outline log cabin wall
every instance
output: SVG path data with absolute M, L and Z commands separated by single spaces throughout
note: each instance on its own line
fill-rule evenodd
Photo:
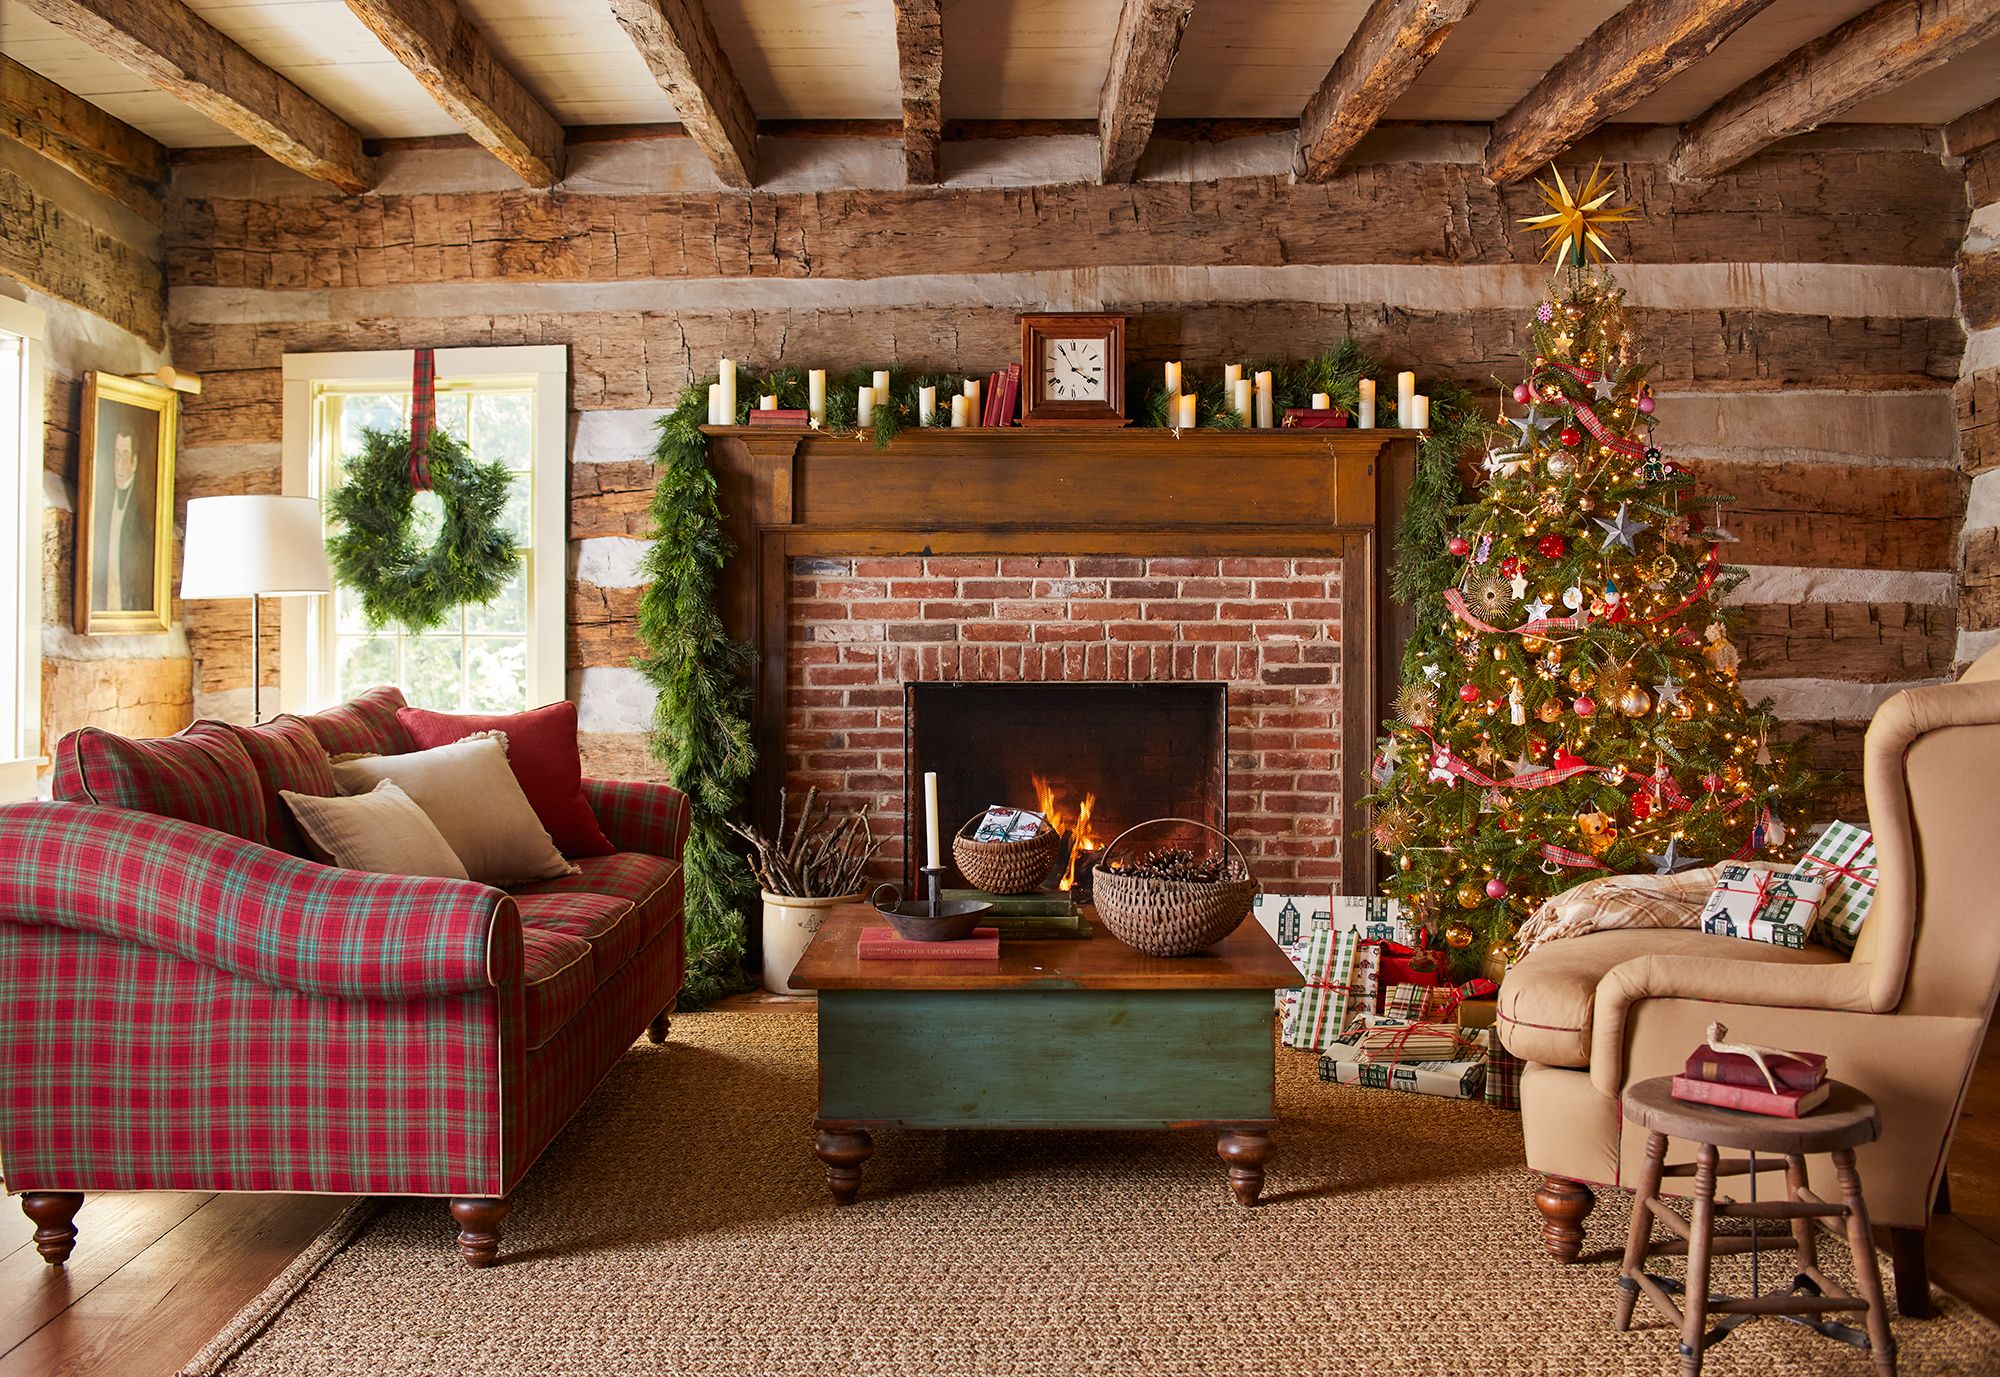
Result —
M 715 357 L 839 369 L 862 362 L 983 373 L 1015 356 L 1021 310 L 1114 308 L 1134 315 L 1129 352 L 1149 379 L 1163 358 L 1209 373 L 1224 361 L 1312 353 L 1351 332 L 1387 363 L 1484 388 L 1518 377 L 1528 315 L 1547 276 L 1517 218 L 1535 210 L 1532 183 L 1495 190 L 1480 175 L 1486 128 L 1429 125 L 1376 130 L 1330 184 L 1293 183 L 1290 136 L 1152 146 L 1135 185 L 1097 186 L 1097 140 L 1059 137 L 945 145 L 946 186 L 908 189 L 897 143 L 763 139 L 764 179 L 756 193 L 721 192 L 689 139 L 574 145 L 561 191 L 530 192 L 482 150 L 444 147 L 385 151 L 377 190 L 349 198 L 261 160 L 183 160 L 169 201 L 166 264 L 176 360 L 208 381 L 183 423 L 183 490 L 272 490 L 278 485 L 282 354 L 293 351 L 558 342 L 569 345 L 572 375 L 570 666 L 594 771 L 657 777 L 643 747 L 652 693 L 631 668 L 653 421 Z M 1966 348 L 1955 271 L 1967 232 L 1966 175 L 1932 132 L 1840 125 L 1780 145 L 1701 187 L 1669 179 L 1673 130 L 1612 129 L 1567 155 L 1564 167 L 1602 155 L 1639 216 L 1618 245 L 1645 350 L 1656 359 L 1664 445 L 1711 489 L 1737 498 L 1724 521 L 1740 535 L 1753 693 L 1769 693 L 1791 720 L 1830 727 L 1821 749 L 1829 764 L 1854 765 L 1865 719 L 1897 687 L 1948 675 L 1958 648 L 1960 532 L 1967 494 L 1952 392 Z M 231 716 L 247 701 L 242 619 L 209 604 L 190 621 L 197 709 Z
M 82 636 L 74 631 L 75 511 L 83 376 L 94 370 L 122 373 L 151 371 L 168 361 L 157 198 L 132 197 L 153 215 L 111 197 L 18 144 L 0 139 L 0 291 L 40 309 L 47 321 L 42 599 L 43 625 L 42 729 L 45 753 L 65 733 L 86 723 L 141 736 L 168 733 L 187 725 L 192 712 L 190 654 L 179 619 L 169 634 Z
M 1967 183 L 1972 212 L 1957 268 L 1959 298 L 1968 338 L 1956 392 L 1961 464 L 1971 478 L 1962 549 L 1962 593 L 1959 606 L 1959 660 L 1969 660 L 2000 643 L 2000 143 L 1988 147 L 1967 160 Z

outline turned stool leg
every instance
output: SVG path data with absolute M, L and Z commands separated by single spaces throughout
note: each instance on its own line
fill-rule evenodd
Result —
M 1792 1221 L 1791 1228 L 1795 1240 L 1798 1266 L 1801 1276 L 1817 1270 L 1819 1265 L 1817 1250 L 1817 1221 L 1806 1218 L 1797 1218 Z M 1786 1174 L 1788 1199 L 1797 1202 L 1808 1187 L 1806 1161 L 1802 1155 L 1793 1154 L 1787 1157 Z
M 1649 1249 L 1652 1215 L 1649 1204 L 1658 1194 L 1668 1139 L 1664 1133 L 1652 1132 L 1648 1138 L 1646 1156 L 1634 1201 L 1619 1287 L 1620 1293 L 1614 1313 L 1614 1327 L 1621 1332 L 1628 1330 L 1640 1289 L 1639 1277 L 1643 1273 Z
M 46 1263 L 57 1266 L 63 1265 L 70 1257 L 77 1235 L 73 1220 L 84 1200 L 82 1193 L 64 1192 L 27 1192 L 22 1195 L 23 1212 L 37 1225 L 33 1238 L 38 1252 Z
M 1894 1341 L 1890 1331 L 1877 1261 L 1860 1180 L 1852 1149 L 1838 1149 L 1831 1154 L 1847 1212 L 1847 1226 L 1858 1293 L 1867 1303 L 1866 1325 L 1875 1366 L 1882 1377 L 1894 1377 L 1895 1367 Z
M 1684 1316 L 1680 1354 L 1683 1377 L 1698 1377 L 1702 1367 L 1704 1342 L 1706 1335 L 1715 1187 L 1718 1152 L 1714 1144 L 1698 1144 L 1691 1223 L 1687 1254 L 1687 1278 L 1683 1301 Z

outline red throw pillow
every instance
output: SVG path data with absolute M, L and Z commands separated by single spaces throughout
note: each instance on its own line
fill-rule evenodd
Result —
M 172 737 L 134 739 L 89 726 L 63 736 L 57 747 L 53 797 L 63 801 L 107 804 L 183 820 L 267 845 L 267 819 L 257 772 L 244 746 L 223 723 L 197 722 Z
M 302 858 L 315 860 L 281 795 L 281 790 L 314 797 L 339 797 L 339 793 L 325 749 L 307 721 L 287 714 L 261 726 L 233 726 L 229 728 L 248 754 L 263 788 L 269 846 Z
M 603 834 L 582 791 L 577 712 L 574 703 L 565 700 L 518 714 L 446 714 L 405 706 L 395 716 L 419 751 L 447 745 L 477 732 L 497 731 L 507 735 L 507 760 L 540 823 L 564 855 L 574 857 L 612 854 L 616 849 Z

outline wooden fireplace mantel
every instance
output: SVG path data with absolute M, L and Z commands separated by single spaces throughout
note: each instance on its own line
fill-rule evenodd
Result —
M 1374 859 L 1361 806 L 1374 737 L 1409 631 L 1406 611 L 1387 598 L 1389 551 L 1414 469 L 1419 432 L 1391 429 L 1262 431 L 1018 428 L 906 430 L 880 451 L 871 435 L 780 428 L 704 427 L 733 554 L 723 572 L 721 602 L 726 624 L 758 650 L 752 712 L 761 762 L 786 761 L 787 594 L 791 559 L 953 554 L 1337 557 L 1343 561 L 1341 608 L 1343 870 L 1346 885 L 1372 884 Z M 773 822 L 784 769 L 766 767 L 757 771 L 752 810 L 767 828 Z

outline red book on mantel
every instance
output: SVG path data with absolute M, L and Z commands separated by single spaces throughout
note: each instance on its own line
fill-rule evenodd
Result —
M 1675 1076 L 1670 1093 L 1677 1099 L 1768 1116 L 1795 1119 L 1810 1113 L 1829 1097 L 1832 1085 L 1823 1082 L 1815 1088 L 1804 1090 L 1780 1090 L 1774 1093 L 1767 1089 L 1694 1079 L 1684 1076 Z
M 779 409 L 770 411 L 752 410 L 749 414 L 748 425 L 756 426 L 803 427 L 809 424 L 809 412 L 805 409 Z
M 1754 1060 L 1742 1053 L 1718 1053 L 1704 1046 L 1691 1053 L 1682 1074 L 1688 1079 L 1770 1090 L 1771 1086 Z M 1765 1061 L 1780 1090 L 1806 1091 L 1815 1088 L 1826 1079 L 1826 1057 L 1815 1053 L 1793 1053 L 1783 1057 L 1765 1055 Z
M 901 938 L 887 925 L 862 928 L 857 940 L 857 956 L 862 959 L 997 960 L 999 955 L 999 929 L 994 927 L 977 927 L 971 937 L 955 941 L 914 941 Z

